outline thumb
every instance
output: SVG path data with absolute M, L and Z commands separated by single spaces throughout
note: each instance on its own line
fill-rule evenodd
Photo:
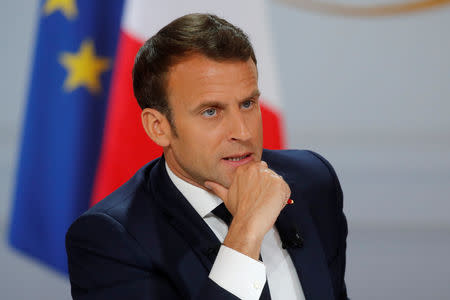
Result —
M 227 201 L 228 191 L 228 189 L 223 186 L 222 185 L 215 182 L 209 181 L 205 181 L 204 185 L 207 188 L 216 195 L 220 198 L 225 202 Z

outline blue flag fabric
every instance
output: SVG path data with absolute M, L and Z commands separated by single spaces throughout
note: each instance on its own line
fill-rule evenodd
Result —
M 67 260 L 64 243 L 66 231 L 75 218 L 88 208 L 102 139 L 104 121 L 111 75 L 119 33 L 123 4 L 123 0 L 47 0 L 41 2 L 39 9 L 39 29 L 23 130 L 20 157 L 18 165 L 9 239 L 12 246 L 62 272 L 67 274 Z

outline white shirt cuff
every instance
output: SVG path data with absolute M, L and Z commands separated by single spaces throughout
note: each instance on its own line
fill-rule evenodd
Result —
M 226 290 L 241 299 L 258 300 L 260 296 L 266 281 L 266 267 L 262 262 L 253 259 L 231 248 L 222 245 L 219 250 L 217 257 L 209 274 L 209 278 Z

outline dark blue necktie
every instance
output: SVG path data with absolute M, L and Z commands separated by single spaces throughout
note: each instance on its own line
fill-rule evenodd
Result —
M 232 220 L 232 216 L 231 214 L 226 207 L 224 203 L 222 203 L 218 206 L 213 210 L 212 209 L 212 213 L 224 221 L 227 225 L 228 226 L 230 225 Z

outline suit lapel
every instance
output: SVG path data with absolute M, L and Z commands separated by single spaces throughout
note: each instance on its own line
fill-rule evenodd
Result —
M 290 234 L 294 231 L 298 230 L 303 240 L 303 245 L 300 247 L 289 247 L 287 250 L 294 264 L 301 283 L 304 294 L 306 299 L 334 299 L 332 286 L 325 258 L 319 238 L 308 208 L 304 201 L 292 194 L 292 198 L 296 199 L 294 205 L 289 205 L 284 208 L 276 222 L 276 226 L 280 236 L 285 236 Z
M 168 219 L 169 223 L 174 227 L 191 247 L 208 272 L 210 271 L 220 246 L 220 242 L 206 223 L 185 198 L 178 190 L 170 179 L 165 168 L 165 161 L 163 156 L 152 170 L 150 176 L 150 187 L 158 204 Z

